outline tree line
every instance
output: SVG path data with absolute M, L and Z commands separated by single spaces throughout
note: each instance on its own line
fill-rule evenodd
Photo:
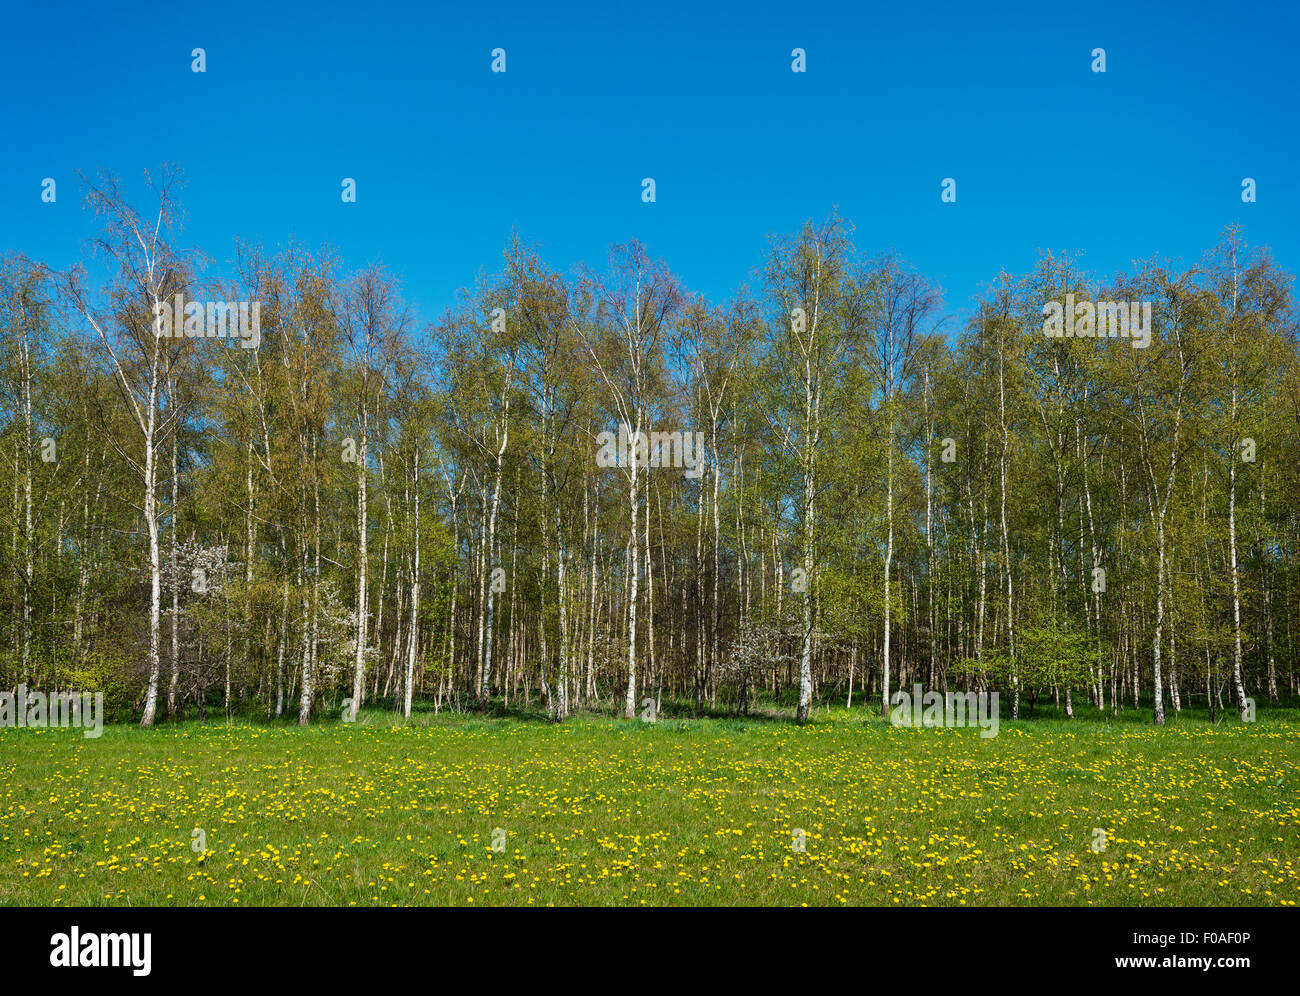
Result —
M 148 210 L 134 208 L 112 176 L 85 180 L 99 230 L 84 264 L 61 272 L 16 255 L 0 262 L 0 686 L 103 692 L 115 709 L 150 727 L 161 718 L 254 711 L 301 724 L 336 709 L 542 709 L 557 722 L 577 710 L 716 712 L 792 705 L 799 722 L 831 699 L 887 709 L 891 693 L 908 688 L 999 690 L 1017 718 L 1048 700 L 1064 712 L 1193 709 L 1253 715 L 1253 699 L 1295 695 L 1300 596 L 1300 362 L 1290 276 L 1232 228 L 1195 264 L 1150 260 L 1114 277 L 1089 274 L 1073 256 L 1043 254 L 1030 274 L 996 273 L 967 317 L 946 313 L 939 288 L 892 252 L 864 253 L 838 214 L 771 241 L 748 282 L 726 303 L 706 301 L 636 241 L 613 247 L 603 266 L 557 271 L 517 235 L 438 320 L 421 324 L 383 265 L 347 271 L 330 250 L 241 244 L 222 278 L 180 238 L 179 173 L 166 169 L 151 182 Z M 1045 313 L 1147 302 L 1151 339 L 1044 335 Z M 203 334 L 227 303 L 257 303 L 258 342 Z M 158 314 L 177 299 L 197 303 L 195 332 L 158 335 Z

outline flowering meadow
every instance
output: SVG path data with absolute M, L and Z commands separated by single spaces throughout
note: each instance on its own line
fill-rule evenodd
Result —
M 307 729 L 212 722 L 145 730 L 111 725 L 97 741 L 70 730 L 0 731 L 0 904 L 51 906 L 180 905 L 862 905 L 1297 905 L 1300 890 L 1300 726 L 1285 712 L 1248 724 L 1175 718 L 1164 730 L 1116 720 L 1005 722 L 995 739 L 971 729 L 906 729 L 839 709 L 802 726 L 759 719 L 640 722 L 578 716 L 561 726 L 517 719 L 425 715 L 405 724 L 379 712 Z

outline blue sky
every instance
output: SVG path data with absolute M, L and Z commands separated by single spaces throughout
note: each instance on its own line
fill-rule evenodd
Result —
M 1086 268 L 1108 274 L 1155 255 L 1194 261 L 1235 221 L 1251 245 L 1270 245 L 1286 270 L 1300 269 L 1300 142 L 1296 106 L 1300 75 L 1293 49 L 1300 18 L 1293 5 L 992 4 L 656 3 L 637 4 L 223 3 L 200 6 L 62 3 L 10 6 L 0 49 L 0 252 L 18 251 L 60 267 L 79 259 L 96 223 L 83 206 L 74 170 L 111 169 L 135 190 L 146 167 L 173 160 L 186 168 L 184 240 L 228 266 L 236 235 L 268 245 L 329 242 L 349 266 L 380 259 L 400 276 L 421 320 L 435 319 L 482 267 L 495 268 L 512 228 L 537 245 L 553 268 L 603 264 L 609 244 L 639 237 L 695 290 L 724 300 L 762 261 L 767 238 L 840 207 L 865 251 L 894 248 L 944 288 L 949 311 L 962 311 L 1001 268 L 1023 273 L 1042 249 L 1079 252 Z M 940 203 L 942 178 L 957 179 L 957 203 Z M 58 202 L 41 203 L 41 179 L 58 180 Z M 1258 181 L 1258 203 L 1240 201 L 1243 177 Z M 357 179 L 357 203 L 340 202 L 343 177 Z M 1089 71 L 1094 47 L 1106 48 L 1107 73 Z M 656 178 L 657 203 L 641 201 L 641 179 Z M 507 52 L 507 73 L 490 73 L 491 50 Z M 190 72 L 194 47 L 206 49 L 207 73 Z M 790 72 L 794 47 L 807 51 L 807 73 Z

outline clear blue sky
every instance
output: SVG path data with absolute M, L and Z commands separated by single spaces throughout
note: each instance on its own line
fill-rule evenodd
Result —
M 482 267 L 495 268 L 513 227 L 563 271 L 579 261 L 602 265 L 609 244 L 639 237 L 694 289 L 723 300 L 761 261 L 768 234 L 790 231 L 836 206 L 857 225 L 856 243 L 868 251 L 892 247 L 944 287 L 949 310 L 962 310 L 999 269 L 1028 270 L 1040 249 L 1081 251 L 1084 266 L 1107 274 L 1155 254 L 1192 262 L 1237 220 L 1251 245 L 1270 245 L 1288 271 L 1300 270 L 1299 14 L 1293 4 L 875 4 L 792 3 L 653 3 L 214 3 L 200 5 L 95 3 L 9 5 L 0 42 L 0 245 L 61 267 L 77 259 L 96 223 L 83 206 L 74 170 L 112 169 L 134 190 L 145 167 L 172 160 L 185 167 L 186 240 L 227 266 L 236 235 L 274 246 L 295 236 L 308 245 L 330 242 L 350 266 L 380 258 L 401 277 L 422 321 L 435 318 Z M 59 181 L 57 204 L 41 204 L 40 183 L 47 175 Z M 340 202 L 342 177 L 357 179 L 358 203 Z M 957 179 L 957 204 L 940 203 L 942 178 Z M 1258 181 L 1258 203 L 1241 203 L 1241 179 Z M 1107 73 L 1090 72 L 1092 48 L 1106 48 Z M 642 204 L 640 181 L 656 179 L 658 202 Z M 495 47 L 507 50 L 507 73 L 489 72 Z M 207 50 L 207 73 L 189 69 L 194 47 Z M 807 50 L 806 74 L 789 69 L 794 47 Z

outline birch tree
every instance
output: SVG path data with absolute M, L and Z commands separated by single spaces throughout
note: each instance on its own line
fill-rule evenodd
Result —
M 94 331 L 107 354 L 124 404 L 131 414 L 136 434 L 134 440 L 109 436 L 109 443 L 139 476 L 148 549 L 149 595 L 145 701 L 140 726 L 151 727 L 155 721 L 160 667 L 161 564 L 159 540 L 158 461 L 161 446 L 177 427 L 176 411 L 166 403 L 166 374 L 180 375 L 183 340 L 165 339 L 156 334 L 159 311 L 172 297 L 187 290 L 189 259 L 171 245 L 179 224 L 179 208 L 174 197 L 179 184 L 179 171 L 165 167 L 156 180 L 145 175 L 157 208 L 146 217 L 129 204 L 116 178 L 105 174 L 97 183 L 86 180 L 88 203 L 104 221 L 104 232 L 96 241 L 96 250 L 108 258 L 115 271 L 112 283 L 99 301 L 92 299 L 80 270 L 71 271 L 64 286 L 74 307 Z

